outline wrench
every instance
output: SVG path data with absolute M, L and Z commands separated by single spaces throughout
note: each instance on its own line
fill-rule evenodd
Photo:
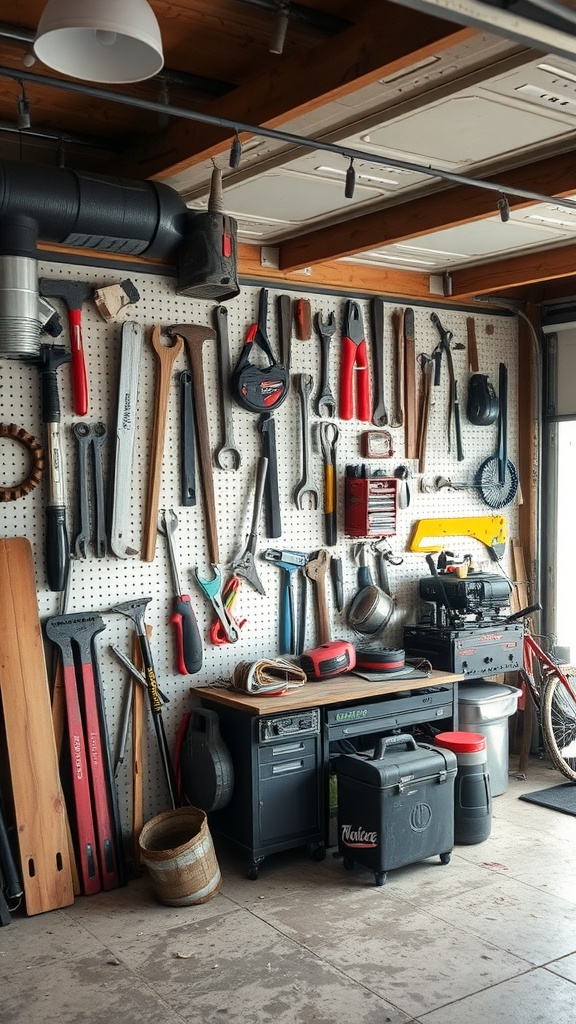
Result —
M 237 470 L 241 463 L 241 452 L 235 447 L 234 438 L 232 408 L 229 385 L 230 377 L 230 353 L 228 329 L 228 309 L 224 306 L 217 306 L 213 312 L 213 321 L 217 336 L 217 346 L 220 382 L 220 410 L 224 433 L 222 443 L 215 453 L 215 462 L 222 470 Z
M 91 538 L 88 466 L 88 454 L 92 439 L 89 425 L 83 422 L 73 424 L 72 428 L 78 447 L 78 456 L 79 478 L 78 482 L 79 494 L 80 527 L 75 539 L 74 546 L 75 557 L 85 559 L 87 555 L 87 548 Z
M 326 584 L 326 575 L 328 571 L 331 558 L 330 552 L 325 549 L 320 549 L 314 558 L 309 559 L 305 566 L 305 575 L 315 583 L 315 594 L 318 624 L 318 645 L 328 643 L 331 639 Z
M 98 422 L 92 426 L 94 482 L 96 515 L 95 530 L 95 545 L 96 557 L 101 558 L 106 556 L 107 552 L 106 517 L 102 449 L 107 437 L 107 428 L 103 422 Z
M 295 375 L 295 381 L 300 400 L 301 418 L 300 426 L 302 449 L 302 477 L 294 492 L 294 501 L 297 509 L 302 510 L 304 506 L 304 495 L 309 494 L 313 510 L 317 509 L 319 502 L 319 492 L 311 475 L 310 468 L 309 400 L 313 389 L 313 379 L 311 375 L 302 373 Z
M 93 477 L 95 496 L 95 510 L 96 532 L 95 547 L 97 558 L 105 557 L 107 552 L 102 448 L 107 436 L 107 429 L 105 424 L 101 422 L 90 424 L 79 422 L 72 427 L 78 445 L 80 528 L 75 540 L 74 548 L 75 556 L 83 559 L 87 557 L 87 548 L 91 540 L 90 489 L 89 482 L 89 452 L 92 451 L 93 465 Z
M 319 417 L 333 418 L 336 414 L 336 403 L 330 387 L 329 376 L 329 363 L 331 339 L 336 329 L 334 312 L 330 312 L 325 321 L 321 313 L 317 313 L 315 317 L 315 326 L 320 339 L 321 351 L 321 373 L 320 390 L 315 402 L 316 412 Z
M 214 579 L 210 580 L 200 577 L 196 566 L 194 570 L 196 579 L 200 587 L 211 603 L 218 618 L 221 623 L 228 642 L 233 643 L 237 642 L 239 638 L 239 630 L 236 622 L 232 616 L 223 598 L 222 591 L 222 576 L 220 568 L 218 564 L 213 562 L 211 565 L 215 574 Z

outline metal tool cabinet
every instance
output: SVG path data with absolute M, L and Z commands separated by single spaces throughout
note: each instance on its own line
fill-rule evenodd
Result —
M 428 679 L 369 683 L 351 674 L 322 682 L 310 683 L 283 696 L 270 698 L 247 695 L 221 688 L 198 687 L 193 691 L 203 706 L 217 711 L 221 736 L 230 750 L 234 767 L 233 797 L 227 807 L 208 816 L 213 836 L 224 838 L 249 859 L 248 878 L 257 879 L 262 861 L 270 854 L 309 844 L 316 859 L 324 859 L 328 827 L 330 758 L 333 741 L 374 733 L 382 734 L 426 722 L 441 722 L 442 728 L 457 727 L 458 700 L 456 683 L 462 676 L 434 671 Z
M 220 735 L 230 750 L 234 767 L 234 787 L 231 801 L 226 808 L 209 815 L 209 825 L 214 836 L 224 838 L 249 857 L 248 878 L 257 879 L 262 861 L 270 854 L 310 843 L 315 859 L 323 859 L 325 855 L 324 802 L 322 788 L 321 710 L 314 708 L 256 718 L 240 710 L 215 705 L 203 698 L 202 705 L 218 711 Z

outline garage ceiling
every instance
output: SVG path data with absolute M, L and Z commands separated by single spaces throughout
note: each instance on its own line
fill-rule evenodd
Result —
M 213 161 L 224 169 L 225 208 L 238 219 L 241 242 L 264 248 L 267 258 L 289 273 L 335 260 L 429 276 L 431 282 L 449 278 L 452 295 L 499 291 L 518 295 L 526 285 L 538 286 L 538 297 L 576 292 L 573 276 L 576 235 L 576 44 L 557 31 L 557 21 L 524 34 L 501 24 L 510 14 L 473 0 L 454 5 L 451 0 L 413 1 L 420 9 L 392 3 L 313 0 L 288 4 L 289 20 L 283 54 L 269 53 L 278 7 L 276 0 L 150 0 L 161 27 L 166 67 L 156 78 L 131 86 L 76 89 L 80 85 L 66 80 L 31 59 L 33 35 L 43 8 L 43 0 L 23 0 L 13 6 L 14 24 L 0 23 L 0 156 L 136 178 L 154 177 L 175 187 L 193 208 L 204 208 Z M 229 169 L 233 124 L 239 128 L 243 149 L 239 168 Z M 356 187 L 352 199 L 344 195 L 349 149 L 355 152 Z M 30 102 L 31 128 L 18 130 L 17 103 L 24 93 Z M 281 134 L 267 138 L 243 128 L 263 126 Z M 228 127 L 197 121 L 196 115 L 225 120 Z M 492 182 L 496 189 L 479 188 L 468 180 Z M 541 37 L 555 48 L 539 51 Z M 498 200 L 511 215 L 503 221 Z M 458 25 L 450 5 L 458 7 Z

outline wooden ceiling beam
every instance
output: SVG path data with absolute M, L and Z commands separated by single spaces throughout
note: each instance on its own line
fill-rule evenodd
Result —
M 288 271 L 302 268 L 418 237 L 426 234 L 491 217 L 497 212 L 498 193 L 471 186 L 457 186 L 413 200 L 409 200 L 322 228 L 282 243 L 279 249 L 279 266 Z M 576 193 L 576 165 L 574 153 L 570 152 L 541 160 L 494 175 L 499 184 L 525 189 L 560 198 Z M 509 195 L 508 200 L 511 211 L 535 205 L 535 201 Z
M 505 291 L 509 291 L 529 285 L 557 279 L 573 277 L 576 263 L 576 244 L 571 244 L 535 253 L 531 252 L 477 267 L 464 268 L 450 273 L 452 298 L 462 298 L 477 294 L 490 294 Z
M 425 15 L 414 16 L 413 12 L 383 0 L 371 4 L 369 10 L 356 25 L 315 48 L 279 64 L 270 62 L 259 75 L 206 106 L 205 113 L 241 123 L 277 128 L 427 57 L 471 38 L 477 34 L 476 29 L 461 28 L 449 22 Z M 125 160 L 115 162 L 115 173 L 138 178 L 154 178 L 171 176 L 228 151 L 233 134 L 230 130 L 190 120 L 179 120 L 157 138 L 131 150 Z

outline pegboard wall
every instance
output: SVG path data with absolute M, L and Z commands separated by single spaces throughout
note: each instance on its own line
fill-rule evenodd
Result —
M 92 546 L 86 559 L 72 559 L 68 612 L 100 612 L 107 628 L 95 640 L 112 745 L 117 744 L 120 713 L 129 678 L 109 648 L 114 643 L 130 656 L 132 624 L 126 617 L 109 612 L 113 604 L 150 596 L 146 619 L 152 627 L 151 644 L 160 687 L 170 699 L 162 714 L 171 745 L 184 712 L 191 709 L 190 687 L 226 681 L 236 662 L 278 657 L 279 568 L 258 558 L 258 572 L 266 593 L 263 597 L 244 582 L 233 613 L 247 619 L 236 645 L 212 646 L 206 633 L 213 620 L 211 607 L 197 586 L 193 569 L 211 579 L 201 498 L 192 508 L 181 505 L 179 374 L 188 367 L 186 348 L 177 359 L 169 400 L 159 508 L 174 509 L 178 517 L 175 541 L 183 589 L 190 594 L 204 642 L 204 666 L 194 678 L 176 674 L 174 638 L 170 622 L 172 584 L 165 540 L 159 533 L 154 561 L 95 556 Z M 211 324 L 214 303 L 176 296 L 171 278 L 44 262 L 39 268 L 40 276 L 85 281 L 98 288 L 130 277 L 141 297 L 137 304 L 124 308 L 113 323 L 104 323 L 91 301 L 83 307 L 83 336 L 89 383 L 89 409 L 86 422 L 104 421 L 109 431 L 104 456 L 111 465 L 116 418 L 122 323 L 131 320 L 146 326 L 146 336 L 140 369 L 137 414 L 137 438 L 132 479 L 125 482 L 131 510 L 132 543 L 141 550 L 148 482 L 157 362 L 150 340 L 152 325 Z M 420 491 L 417 462 L 405 462 L 403 428 L 391 429 L 394 453 L 390 459 L 368 461 L 361 455 L 361 435 L 371 424 L 337 419 L 338 542 L 330 552 L 342 558 L 346 604 L 355 593 L 357 568 L 352 557 L 354 541 L 344 535 L 344 466 L 365 463 L 369 472 L 382 468 L 390 477 L 401 463 L 409 466 L 410 505 L 397 513 L 397 533 L 389 538 L 390 548 L 403 564 L 389 567 L 390 586 L 396 602 L 395 614 L 380 638 L 385 647 L 402 646 L 402 625 L 416 622 L 425 609 L 418 600 L 417 579 L 429 572 L 423 555 L 405 551 L 414 522 L 420 518 L 493 514 L 475 490 Z M 293 388 L 275 415 L 282 526 L 281 538 L 267 539 L 262 515 L 257 552 L 270 547 L 312 552 L 325 546 L 322 501 L 323 470 L 317 418 L 310 407 L 313 446 L 312 469 L 320 497 L 318 509 L 297 510 L 292 495 L 301 475 L 300 413 L 297 391 Z M 449 454 L 447 443 L 448 376 L 443 365 L 441 386 L 433 389 L 428 435 L 426 477 L 441 475 L 456 483 L 470 483 L 483 460 L 497 451 L 497 428 L 469 425 L 465 415 L 468 366 L 465 310 L 436 309 L 444 327 L 453 332 L 455 373 L 460 385 L 464 462 L 457 462 L 454 443 Z M 257 415 L 233 405 L 235 443 L 242 456 L 237 471 L 213 468 L 222 573 L 244 549 L 251 522 L 256 467 L 261 445 Z M 511 461 L 517 462 L 517 331 L 514 317 L 474 310 L 480 368 L 497 386 L 499 362 L 507 364 L 509 376 L 508 448 Z M 44 550 L 44 513 L 48 479 L 24 498 L 0 504 L 0 528 L 2 537 L 26 536 L 34 548 L 40 619 L 59 613 L 60 595 L 47 590 Z M 1 360 L 0 421 L 17 424 L 43 442 L 38 370 L 18 360 Z M 69 365 L 58 370 L 68 498 L 68 531 L 72 543 L 78 527 L 76 445 L 70 425 L 74 424 Z M 237 361 L 248 327 L 257 318 L 259 287 L 243 287 L 239 296 L 227 303 L 232 367 Z M 152 726 L 148 716 L 144 785 L 146 819 L 169 806 Z M 206 399 L 212 450 L 222 442 L 216 343 L 208 340 L 203 346 Z M 331 345 L 331 388 L 337 400 L 340 336 L 346 296 L 308 293 L 313 313 L 336 314 L 337 330 Z M 292 373 L 311 373 L 317 391 L 320 379 L 320 345 L 315 332 L 307 342 L 292 338 Z M 27 471 L 27 455 L 17 443 L 1 439 L 3 487 L 21 482 Z M 431 353 L 440 339 L 429 317 L 435 307 L 414 306 L 416 353 Z M 392 301 L 385 304 L 385 348 L 388 411 L 392 410 L 393 312 L 404 307 Z M 483 545 L 473 539 L 453 538 L 448 545 L 458 557 L 471 553 L 476 567 L 498 572 Z M 131 765 L 129 745 L 117 778 L 121 819 L 126 831 L 130 823 Z M 304 294 L 286 287 L 269 289 L 268 333 L 275 354 L 279 354 L 276 296 L 283 293 L 295 298 Z M 358 641 L 336 609 L 328 577 L 331 637 Z M 318 642 L 312 584 L 308 583 L 307 647 Z M 509 537 L 516 535 L 516 504 L 504 509 Z M 369 300 L 361 301 L 370 352 Z M 66 326 L 66 314 L 58 300 L 54 301 Z M 68 344 L 67 326 L 57 343 Z

